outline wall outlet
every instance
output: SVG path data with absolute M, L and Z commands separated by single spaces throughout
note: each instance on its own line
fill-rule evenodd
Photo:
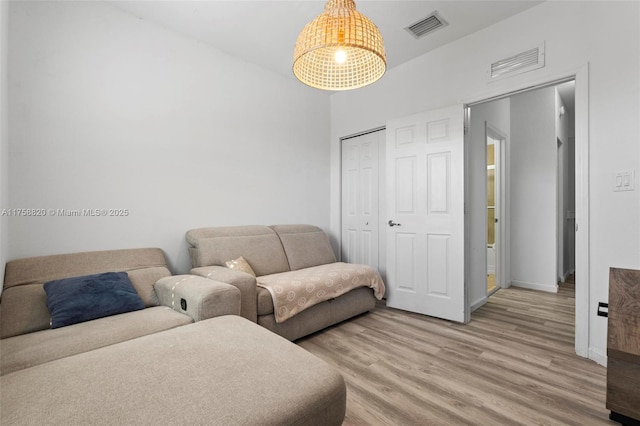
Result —
M 627 191 L 631 191 L 635 190 L 636 170 L 632 169 L 633 170 L 627 170 L 621 171 L 614 173 L 613 192 Z

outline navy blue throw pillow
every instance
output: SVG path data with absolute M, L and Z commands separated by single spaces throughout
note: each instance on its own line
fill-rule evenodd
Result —
M 44 288 L 47 298 L 47 304 L 51 317 L 51 328 L 57 328 L 108 316 L 143 309 L 145 306 L 132 284 L 126 272 L 108 272 L 99 274 L 68 278 L 50 281 L 44 284 Z

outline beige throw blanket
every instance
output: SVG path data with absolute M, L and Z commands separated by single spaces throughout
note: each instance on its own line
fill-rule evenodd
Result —
M 321 302 L 335 298 L 356 288 L 367 286 L 373 289 L 376 299 L 381 300 L 385 291 L 385 286 L 379 273 L 368 265 L 358 265 L 339 262 L 299 270 L 257 277 L 257 284 L 270 292 L 273 300 L 276 323 L 281 323 L 302 311 Z

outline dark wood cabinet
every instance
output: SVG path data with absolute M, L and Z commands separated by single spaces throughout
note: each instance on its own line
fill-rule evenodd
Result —
M 609 280 L 608 337 L 607 348 L 607 399 L 606 406 L 611 412 L 611 418 L 624 424 L 640 424 L 640 271 L 627 269 L 611 268 Z

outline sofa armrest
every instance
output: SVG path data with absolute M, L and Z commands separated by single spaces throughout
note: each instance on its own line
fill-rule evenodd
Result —
M 195 268 L 190 271 L 192 274 L 229 284 L 239 289 L 241 294 L 240 315 L 254 322 L 257 322 L 257 299 L 256 278 L 249 274 L 220 266 L 208 266 Z
M 157 281 L 154 286 L 160 303 L 188 316 L 197 321 L 224 315 L 240 315 L 240 291 L 235 286 L 193 275 L 177 275 L 163 278 Z

